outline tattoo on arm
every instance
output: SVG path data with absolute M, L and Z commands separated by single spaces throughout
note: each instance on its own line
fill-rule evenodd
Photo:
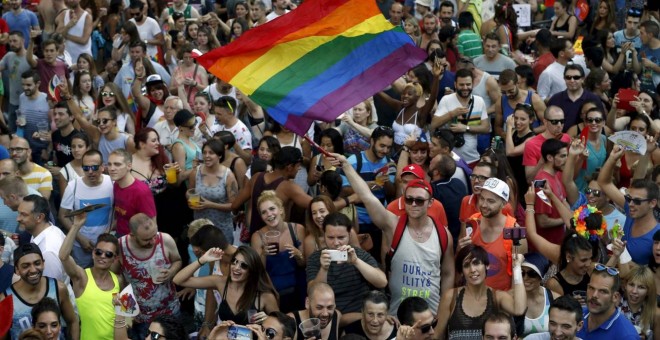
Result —
M 232 200 L 237 196 L 238 190 L 237 184 L 236 180 L 232 180 L 234 181 L 230 181 L 229 190 L 228 196 L 230 200 Z

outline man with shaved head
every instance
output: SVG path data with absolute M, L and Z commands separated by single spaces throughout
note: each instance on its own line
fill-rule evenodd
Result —
M 28 186 L 38 191 L 44 198 L 49 199 L 53 188 L 52 185 L 52 176 L 49 171 L 30 160 L 31 148 L 27 140 L 20 137 L 16 137 L 11 140 L 9 149 L 11 157 L 18 164 L 18 174 L 25 182 Z
M 335 295 L 331 286 L 323 282 L 318 282 L 308 286 L 308 296 L 305 303 L 306 310 L 297 311 L 287 314 L 295 319 L 297 325 L 303 321 L 312 318 L 317 318 L 320 320 L 321 332 L 321 339 L 316 340 L 339 339 L 339 331 L 338 322 L 342 315 L 340 311 L 336 310 Z M 305 338 L 301 333 L 294 339 L 301 339 Z

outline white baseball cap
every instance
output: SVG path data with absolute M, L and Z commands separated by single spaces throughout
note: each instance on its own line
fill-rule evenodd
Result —
M 480 186 L 475 186 L 475 188 L 492 192 L 506 201 L 508 201 L 509 197 L 509 188 L 507 184 L 503 181 L 497 178 L 489 178 Z
M 415 3 L 426 7 L 431 8 L 431 0 L 416 0 Z

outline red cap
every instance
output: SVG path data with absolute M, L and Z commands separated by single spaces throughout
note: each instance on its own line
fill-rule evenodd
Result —
M 418 165 L 414 164 L 410 164 L 410 165 L 404 167 L 402 171 L 400 176 L 402 176 L 408 173 L 412 174 L 419 179 L 423 179 L 425 178 L 425 174 L 423 169 Z
M 428 182 L 422 179 L 414 179 L 410 181 L 409 181 L 407 185 L 406 190 L 409 188 L 421 188 L 426 190 L 432 197 L 433 193 L 432 188 Z

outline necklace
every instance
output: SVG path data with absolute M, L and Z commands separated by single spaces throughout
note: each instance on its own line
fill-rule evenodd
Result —
M 423 239 L 425 230 L 426 230 L 426 225 L 425 225 L 420 229 L 422 230 L 413 229 L 411 228 L 415 234 L 415 235 L 418 241 L 419 240 Z

